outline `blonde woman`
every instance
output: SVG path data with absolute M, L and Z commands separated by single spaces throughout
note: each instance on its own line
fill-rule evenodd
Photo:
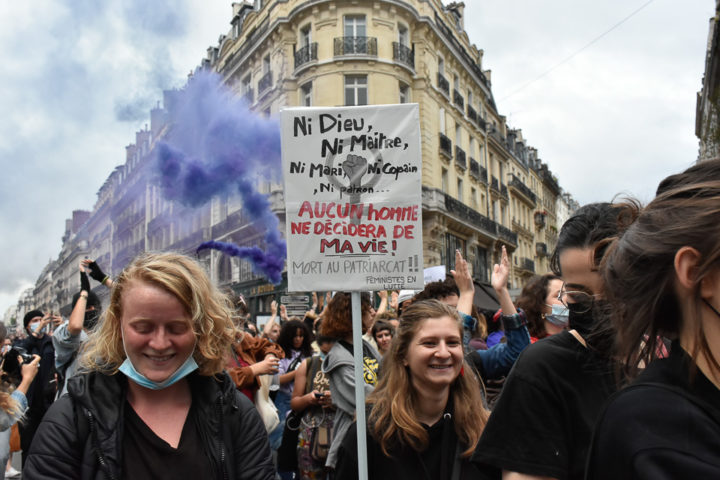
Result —
M 376 388 L 367 400 L 371 408 L 368 420 L 368 477 L 374 480 L 393 479 L 465 479 L 476 478 L 476 468 L 470 461 L 489 415 L 484 408 L 479 381 L 464 359 L 462 340 L 463 332 L 462 324 L 455 309 L 436 300 L 427 300 L 414 303 L 404 310 L 390 351 L 383 359 L 383 372 Z M 336 478 L 349 479 L 358 478 L 356 430 L 354 424 L 346 435 L 340 450 Z
M 132 262 L 114 282 L 109 308 L 97 329 L 90 337 L 81 357 L 82 372 L 68 381 L 68 394 L 56 401 L 44 419 L 36 435 L 23 474 L 25 478 L 199 478 L 272 479 L 274 474 L 265 428 L 252 403 L 241 393 L 223 370 L 234 336 L 229 301 L 212 284 L 203 269 L 191 258 L 173 253 L 144 254 Z

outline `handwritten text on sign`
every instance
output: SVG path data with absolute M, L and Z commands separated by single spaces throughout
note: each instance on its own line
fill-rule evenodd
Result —
M 385 288 L 416 288 L 422 286 L 422 276 L 418 274 L 422 266 L 421 196 L 421 164 L 417 105 L 329 108 L 292 108 L 283 110 L 283 173 L 285 188 L 289 286 L 290 291 L 317 290 L 377 290 Z

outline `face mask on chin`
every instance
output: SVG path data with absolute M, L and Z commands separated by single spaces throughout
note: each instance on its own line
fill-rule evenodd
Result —
M 563 305 L 555 304 L 547 305 L 551 307 L 551 313 L 545 314 L 544 319 L 548 321 L 552 324 L 561 327 L 566 328 L 568 325 L 568 308 Z

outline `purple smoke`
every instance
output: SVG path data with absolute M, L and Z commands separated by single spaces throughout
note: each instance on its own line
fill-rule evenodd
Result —
M 272 283 L 279 284 L 282 279 L 282 271 L 284 263 L 284 257 L 273 256 L 255 246 L 251 247 L 241 247 L 231 243 L 216 241 L 209 241 L 201 244 L 197 249 L 198 252 L 205 249 L 215 249 L 231 256 L 236 256 L 250 261 L 258 271 L 262 271 Z
M 255 189 L 260 177 L 271 181 L 280 170 L 280 127 L 276 121 L 264 118 L 250 111 L 244 103 L 224 86 L 220 77 L 212 72 L 200 72 L 193 76 L 170 110 L 170 132 L 157 147 L 157 180 L 166 198 L 193 207 L 203 205 L 216 195 L 239 192 L 244 209 L 255 223 L 265 228 L 265 251 L 257 247 L 243 247 L 223 242 L 207 241 L 198 247 L 198 251 L 209 248 L 248 260 L 254 265 L 254 271 L 265 274 L 272 283 L 279 283 L 286 255 L 286 245 L 278 228 L 279 223 L 266 196 Z

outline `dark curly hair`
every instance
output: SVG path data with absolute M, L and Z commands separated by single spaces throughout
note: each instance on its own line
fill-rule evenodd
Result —
M 542 315 L 546 303 L 546 299 L 549 292 L 548 289 L 549 285 L 552 280 L 560 280 L 559 276 L 552 274 L 547 274 L 540 276 L 534 276 L 523 288 L 516 302 L 516 307 L 524 309 L 528 322 L 528 329 L 531 336 L 539 339 L 547 336 L 548 334 L 545 328 L 544 320 Z
M 323 316 L 323 320 L 319 331 L 320 335 L 337 339 L 343 339 L 349 336 L 352 332 L 352 319 L 351 296 L 349 292 L 337 292 L 332 298 L 327 307 L 327 311 Z M 369 311 L 372 307 L 369 293 L 361 293 L 361 314 L 363 315 Z
M 290 320 L 283 324 L 276 343 L 283 348 L 286 358 L 290 358 L 294 349 L 293 342 L 298 330 L 303 331 L 303 342 L 299 350 L 301 351 L 303 357 L 308 357 L 312 355 L 311 334 L 306 324 L 302 321 L 298 319 Z
M 427 284 L 424 289 L 413 298 L 413 302 L 432 299 L 438 300 L 448 296 L 455 295 L 459 296 L 459 290 L 453 278 L 447 277 L 445 280 L 432 282 Z

